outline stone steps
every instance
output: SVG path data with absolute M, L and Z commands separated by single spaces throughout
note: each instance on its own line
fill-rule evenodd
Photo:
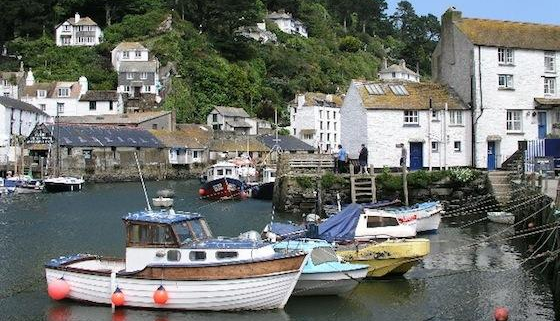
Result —
M 499 204 L 503 205 L 509 202 L 511 198 L 511 194 L 512 190 L 511 185 L 511 175 L 515 172 L 509 171 L 493 171 L 488 173 L 488 178 L 492 191 L 494 197 Z

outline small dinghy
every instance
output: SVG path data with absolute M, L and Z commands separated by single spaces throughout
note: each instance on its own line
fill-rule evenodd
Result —
M 58 177 L 48 178 L 44 180 L 44 189 L 48 192 L 54 193 L 59 192 L 79 191 L 83 188 L 84 181 L 82 178 L 78 178 L 65 176 Z
M 304 251 L 311 254 L 296 285 L 293 295 L 301 296 L 308 295 L 341 295 L 350 291 L 356 287 L 361 279 L 365 278 L 368 272 L 369 265 L 347 263 L 340 260 L 331 244 L 323 240 L 307 239 L 298 239 L 294 240 L 280 242 L 275 244 L 274 247 L 277 252 L 287 252 L 297 250 Z
M 515 220 L 515 216 L 513 213 L 507 212 L 487 212 L 487 216 L 490 221 L 496 223 L 503 224 L 507 224 L 511 225 L 514 224 Z
M 256 239 L 237 238 L 229 239 L 213 237 L 205 221 L 200 215 L 186 212 L 176 212 L 172 209 L 155 211 L 149 210 L 126 215 L 123 219 L 126 230 L 126 259 L 116 259 L 90 255 L 72 255 L 51 260 L 45 267 L 49 296 L 57 300 L 66 298 L 98 304 L 157 309 L 204 310 L 259 310 L 283 308 L 297 283 L 306 261 L 307 253 L 300 252 L 277 253 L 271 245 Z
M 425 202 L 423 203 L 419 203 L 411 206 L 393 207 L 389 207 L 380 209 L 376 209 L 376 211 L 385 211 L 396 214 L 403 218 L 412 217 L 412 216 L 416 217 L 417 222 L 416 229 L 417 233 L 432 233 L 438 230 L 441 220 L 441 215 L 443 208 L 440 202 Z

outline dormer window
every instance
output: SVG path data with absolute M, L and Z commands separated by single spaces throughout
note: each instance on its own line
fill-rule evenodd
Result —
M 498 48 L 498 60 L 499 64 L 513 64 L 514 60 L 513 55 L 513 49 L 509 48 Z
M 130 58 L 130 54 L 129 51 L 123 51 L 123 59 L 128 59 Z
M 46 94 L 46 90 L 38 90 L 37 93 L 37 97 L 40 98 L 46 98 L 47 92 Z
M 58 96 L 61 97 L 69 97 L 70 90 L 68 89 L 70 88 L 58 88 Z

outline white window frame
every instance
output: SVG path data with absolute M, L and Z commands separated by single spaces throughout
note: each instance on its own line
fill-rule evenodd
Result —
M 135 58 L 137 59 L 141 59 L 142 55 L 141 51 L 140 50 L 136 50 L 138 51 L 135 51 Z
M 514 87 L 513 75 L 509 74 L 499 74 L 498 77 L 498 87 L 501 89 L 513 89 Z
M 148 78 L 148 73 L 146 72 L 141 72 L 140 75 L 140 79 L 144 80 Z
M 46 104 L 39 104 L 39 109 L 41 109 L 43 111 L 47 110 L 46 109 Z
M 439 142 L 435 141 L 432 141 L 431 144 L 431 152 L 434 153 L 439 153 Z
M 511 132 L 518 133 L 522 132 L 523 126 L 522 128 L 522 123 L 523 111 L 521 110 L 507 110 L 506 115 L 506 128 L 507 132 Z
M 440 121 L 440 112 L 437 110 L 432 110 L 430 117 L 431 117 L 431 121 Z
M 57 89 L 58 97 L 69 97 L 70 95 L 70 89 L 68 88 L 59 88 Z
M 464 125 L 463 120 L 464 119 L 463 115 L 463 111 L 459 110 L 451 110 L 453 111 L 449 111 L 450 119 L 450 125 L 455 125 L 459 126 L 460 125 Z
M 556 52 L 552 51 L 545 51 L 544 54 L 544 62 L 545 72 L 556 72 Z
M 127 72 L 126 74 L 126 78 L 127 80 L 131 80 L 134 79 L 134 74 L 131 72 Z
M 418 125 L 419 123 L 419 116 L 418 111 L 414 110 L 405 110 L 403 113 L 403 118 L 404 124 L 409 125 Z
M 46 90 L 37 90 L 37 97 L 40 98 L 46 98 L 47 94 Z
M 64 103 L 57 102 L 57 114 L 62 114 L 64 113 L 64 109 L 65 105 Z
M 454 141 L 454 152 L 461 152 L 462 150 L 462 145 L 461 141 Z
M 143 92 L 146 93 L 150 93 L 151 91 L 151 85 L 144 85 L 143 88 Z
M 552 77 L 544 77 L 544 94 L 547 95 L 554 95 L 556 92 L 556 78 Z
M 500 47 L 502 48 L 498 48 L 498 63 L 501 64 L 511 65 L 514 64 L 514 55 L 513 50 L 514 49 L 510 48 Z
M 123 57 L 123 59 L 128 59 L 130 58 L 130 54 L 129 51 L 123 51 L 122 55 Z
M 131 86 L 124 86 L 124 90 L 126 93 L 130 93 L 131 91 Z

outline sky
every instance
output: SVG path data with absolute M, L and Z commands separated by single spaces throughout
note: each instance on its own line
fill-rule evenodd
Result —
M 480 18 L 529 22 L 552 24 L 560 25 L 560 2 L 557 0 L 533 0 L 529 1 L 519 0 L 408 0 L 413 6 L 417 14 L 422 15 L 430 13 L 440 18 L 447 8 L 453 6 L 463 13 L 463 17 Z M 389 6 L 389 12 L 393 12 L 397 3 L 401 0 L 386 0 Z

